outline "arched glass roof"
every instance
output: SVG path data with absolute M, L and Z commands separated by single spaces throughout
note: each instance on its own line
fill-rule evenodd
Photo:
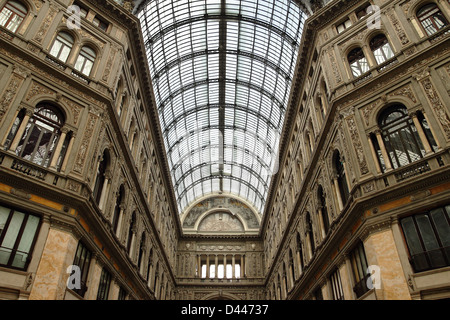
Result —
M 233 193 L 250 202 L 262 214 L 270 182 L 271 176 L 277 172 L 278 146 L 294 73 L 303 26 L 306 16 L 293 0 L 148 0 L 137 14 L 141 24 L 164 141 L 180 213 L 193 201 L 205 195 L 216 192 Z

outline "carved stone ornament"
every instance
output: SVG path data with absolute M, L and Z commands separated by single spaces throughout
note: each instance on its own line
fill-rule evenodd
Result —
M 450 139 L 450 119 L 442 102 L 440 98 L 431 81 L 431 77 L 426 77 L 420 81 L 421 84 L 431 105 L 435 111 L 436 117 L 439 121 L 446 135 L 446 139 Z
M 38 95 L 54 95 L 55 93 L 55 91 L 49 89 L 39 83 L 32 81 L 32 82 L 25 99 L 27 101 L 29 101 L 34 97 Z
M 346 117 L 346 121 L 348 126 L 352 141 L 357 157 L 361 173 L 361 174 L 365 174 L 369 172 L 368 167 L 368 166 L 364 153 L 359 133 L 356 124 L 354 117 L 355 116 L 351 116 L 347 118 Z
M 24 78 L 16 74 L 13 74 L 6 89 L 3 94 L 0 98 L 0 122 L 8 109 L 14 98 L 15 97 L 19 87 L 22 83 Z
M 92 141 L 93 134 L 98 117 L 99 116 L 93 115 L 95 114 L 90 113 L 88 119 L 84 132 L 84 135 L 77 155 L 75 160 L 74 171 L 81 173 L 88 153 L 88 149 L 91 139 Z
M 50 8 L 46 17 L 42 23 L 39 29 L 34 38 L 35 42 L 41 43 L 49 28 L 54 19 L 57 12 L 57 9 L 52 6 L 50 6 Z

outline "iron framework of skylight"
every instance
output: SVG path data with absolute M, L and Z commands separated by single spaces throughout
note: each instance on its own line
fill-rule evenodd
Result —
M 253 204 L 257 211 L 262 214 L 271 178 L 278 170 L 278 146 L 298 53 L 305 15 L 293 0 L 148 0 L 137 14 L 141 24 L 164 141 L 180 213 L 191 203 L 204 195 L 216 192 L 231 193 L 239 196 Z

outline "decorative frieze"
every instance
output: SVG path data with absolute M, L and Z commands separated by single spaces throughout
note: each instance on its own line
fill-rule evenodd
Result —
M 450 119 L 445 109 L 446 109 L 432 83 L 430 76 L 428 76 L 418 81 L 420 82 L 433 109 L 436 115 L 436 117 L 440 123 L 445 133 L 447 139 L 450 139 Z
M 362 145 L 361 140 L 356 124 L 355 118 L 354 116 L 350 116 L 346 118 L 346 122 L 348 127 L 351 138 L 351 140 L 355 150 L 361 174 L 365 174 L 369 173 L 368 166 L 364 153 Z
M 18 74 L 14 73 L 13 73 L 7 86 L 5 90 L 0 98 L 0 124 L 2 120 L 5 113 L 6 113 L 15 97 L 24 79 L 24 77 Z
M 46 17 L 42 23 L 39 29 L 34 38 L 35 42 L 42 43 L 43 40 L 51 24 L 52 24 L 57 12 L 57 9 L 52 6 L 50 6 L 48 13 Z
M 30 87 L 26 96 L 25 99 L 28 102 L 34 98 L 35 96 L 42 95 L 49 95 L 51 96 L 55 94 L 55 91 L 52 90 L 35 81 L 32 81 Z
M 328 56 L 331 64 L 333 75 L 334 75 L 336 84 L 338 84 L 342 82 L 342 78 L 338 67 L 336 59 L 335 54 L 332 48 L 328 50 Z
M 94 114 L 90 113 L 89 112 L 88 120 L 84 131 L 84 135 L 77 155 L 75 160 L 74 171 L 81 173 L 88 153 L 88 150 L 90 142 L 93 136 L 94 131 L 98 118 L 98 116 Z
M 386 14 L 389 18 L 401 43 L 403 46 L 407 45 L 410 41 L 407 36 L 400 22 L 399 21 L 393 8 L 389 9 L 389 8 L 386 10 Z

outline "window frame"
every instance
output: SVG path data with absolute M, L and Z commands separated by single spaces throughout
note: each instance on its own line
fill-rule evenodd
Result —
M 421 160 L 425 155 L 425 150 L 419 136 L 418 131 L 413 121 L 409 115 L 406 107 L 402 104 L 398 103 L 389 106 L 382 111 L 378 118 L 378 124 L 385 147 L 388 154 L 389 159 L 384 161 L 390 161 L 394 169 L 400 168 Z M 412 156 L 408 150 L 408 145 L 417 148 L 419 159 L 413 159 Z M 403 113 L 402 117 L 398 117 L 394 120 L 390 120 L 386 122 L 389 116 L 396 112 Z M 403 132 L 409 134 L 414 140 L 405 140 Z M 401 150 L 397 147 L 403 146 Z M 405 162 L 405 154 L 406 156 L 407 163 Z M 399 155 L 399 150 L 402 154 Z
M 449 246 L 444 246 L 443 241 L 439 232 L 435 219 L 432 215 L 432 213 L 440 210 L 449 225 L 450 225 L 450 204 L 445 205 L 428 210 L 414 213 L 400 218 L 399 221 L 401 231 L 410 264 L 414 272 L 416 273 L 443 268 L 450 266 L 450 251 Z M 431 244 L 430 242 L 426 243 L 424 239 L 423 233 L 426 226 L 420 227 L 417 219 L 422 216 L 427 216 L 429 224 L 433 233 L 434 239 L 439 246 L 437 249 L 427 250 L 426 246 Z M 430 253 L 432 251 L 439 251 L 446 265 L 433 265 L 434 261 L 431 260 Z M 404 224 L 408 219 L 413 223 L 416 239 L 409 238 L 414 234 L 407 235 L 406 228 Z M 414 256 L 418 256 L 420 254 L 427 264 L 427 267 L 419 268 L 415 260 Z M 413 248 L 411 248 L 413 241 L 418 241 L 415 245 L 420 245 L 421 253 L 412 253 Z M 448 254 L 445 250 L 449 251 Z
M 0 17 L 6 7 L 6 9 L 13 13 L 6 19 L 6 20 L 5 24 L 0 26 L 6 29 L 13 33 L 15 33 L 19 30 L 26 18 L 29 12 L 29 10 L 26 5 L 25 6 L 22 2 L 13 0 L 14 1 L 7 1 L 4 5 L 0 11 Z M 16 16 L 20 18 L 20 22 L 16 25 L 14 30 L 11 29 L 7 26 L 10 26 L 12 21 Z M 23 13 L 22 9 L 15 6 L 11 3 L 17 3 L 23 6 L 27 11 Z M 23 14 L 23 16 L 21 15 L 19 14 Z
M 428 37 L 438 32 L 442 29 L 449 25 L 449 22 L 443 11 L 441 9 L 435 2 L 430 2 L 419 7 L 416 11 L 416 16 L 422 28 L 425 32 Z M 441 28 L 437 25 L 435 19 L 437 14 L 440 14 L 444 20 L 444 24 Z M 427 26 L 424 25 L 424 22 L 428 20 L 431 24 Z M 430 26 L 436 30 L 429 33 L 429 28 Z M 426 7 L 430 7 L 431 8 L 425 11 Z M 425 12 L 419 12 L 423 10 Z M 431 7 L 434 5 L 433 9 Z
M 1 267 L 9 268 L 19 270 L 26 271 L 33 257 L 34 248 L 41 229 L 42 221 L 42 216 L 35 214 L 30 213 L 27 211 L 19 210 L 13 207 L 1 203 L 0 208 L 4 208 L 9 211 L 7 218 L 3 227 L 0 232 L 0 248 L 2 248 L 2 245 L 9 228 L 15 212 L 18 212 L 24 215 L 23 219 L 20 223 L 20 226 L 16 236 L 15 237 L 14 244 L 12 248 L 7 248 L 11 250 L 10 255 L 6 264 L 0 264 Z M 25 229 L 27 226 L 30 215 L 39 219 L 35 229 L 33 238 L 29 246 L 28 252 L 22 251 L 27 254 L 27 257 L 23 267 L 13 266 L 15 255 L 19 251 L 18 248 L 22 241 Z
M 50 56 L 51 56 L 60 61 L 64 63 L 67 63 L 71 54 L 75 43 L 75 39 L 73 35 L 69 32 L 62 30 L 56 34 L 56 36 L 50 48 L 49 52 Z M 61 44 L 60 49 L 59 47 L 58 52 L 56 55 L 52 54 L 53 49 L 54 49 L 57 42 Z M 66 56 L 65 59 L 61 59 L 62 51 L 63 53 L 64 48 L 69 48 L 69 51 Z M 70 41 L 62 36 L 62 34 L 64 34 L 70 36 L 72 40 L 71 44 Z
M 387 37 L 382 33 L 380 33 L 374 36 L 373 36 L 369 42 L 369 46 L 372 53 L 378 65 L 382 64 L 394 58 L 395 57 L 395 53 Z M 379 38 L 380 38 L 383 37 L 383 41 L 379 40 L 377 43 L 373 44 L 374 39 Z M 381 61 L 379 61 L 378 57 L 382 57 L 384 59 Z M 386 52 L 387 50 L 388 54 Z
M 90 77 L 94 69 L 95 64 L 97 57 L 97 53 L 95 49 L 88 45 L 85 45 L 81 47 L 74 65 L 74 69 L 79 72 L 86 76 Z M 92 64 L 89 67 L 87 73 L 86 70 L 86 65 L 88 61 Z M 87 51 L 87 49 L 88 49 L 93 52 L 93 54 Z M 82 66 L 78 67 L 78 65 L 79 64 Z
M 17 147 L 14 153 L 18 156 L 37 165 L 47 168 L 50 164 L 52 159 L 55 154 L 54 152 L 58 143 L 61 138 L 62 129 L 65 123 L 65 118 L 63 113 L 60 108 L 50 103 L 43 102 L 37 105 L 33 113 L 28 122 Z M 46 144 L 45 152 L 40 162 L 35 156 L 39 153 L 43 154 L 38 150 L 42 143 L 45 142 L 44 137 L 49 132 L 51 136 Z M 41 113 L 44 110 L 48 110 L 54 113 L 59 120 L 59 122 L 47 117 Z M 36 141 L 30 140 L 36 132 L 35 129 L 38 130 L 39 135 Z M 29 155 L 29 159 L 24 158 L 24 153 L 28 151 L 32 145 L 32 151 L 25 156 Z
M 344 294 L 341 277 L 340 275 L 340 271 L 338 268 L 334 268 L 336 269 L 331 273 L 329 277 L 330 285 L 330 289 L 332 293 L 333 300 L 345 300 Z
M 366 74 L 370 71 L 370 67 L 369 62 L 367 58 L 364 53 L 363 49 L 360 47 L 356 47 L 349 51 L 347 55 L 347 61 L 349 65 L 351 73 L 352 74 L 354 78 L 358 78 Z
M 99 285 L 98 287 L 97 296 L 96 300 L 108 300 L 112 277 L 111 273 L 104 267 L 103 268 L 100 277 Z
M 371 274 L 367 272 L 368 264 L 364 246 L 362 242 L 358 242 L 358 244 L 351 251 L 349 255 L 350 264 L 351 264 L 352 275 L 354 282 L 353 291 L 358 299 L 370 290 L 367 285 L 367 280 L 370 278 Z
M 87 284 L 87 279 L 89 275 L 89 271 L 92 258 L 92 251 L 81 241 L 79 241 L 75 253 L 73 264 L 80 268 L 80 284 L 81 284 L 80 288 L 75 288 L 71 290 L 75 292 L 83 298 L 88 288 L 86 284 Z M 81 251 L 79 257 L 78 255 L 79 249 Z M 82 266 L 79 265 L 82 260 Z M 85 254 L 83 259 L 83 254 Z

